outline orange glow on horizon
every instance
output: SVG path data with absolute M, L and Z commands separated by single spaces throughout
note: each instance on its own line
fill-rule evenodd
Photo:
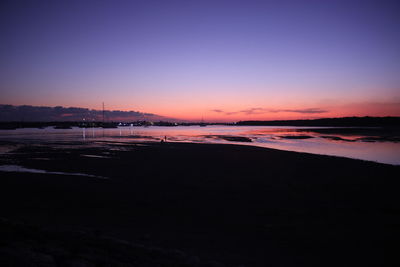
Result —
M 261 98 L 257 101 L 253 101 L 249 98 L 243 98 L 243 101 L 238 100 L 238 96 L 232 97 L 226 97 L 222 102 L 215 98 L 203 98 L 196 100 L 183 97 L 180 99 L 175 99 L 170 98 L 163 102 L 157 101 L 141 101 L 137 100 L 134 104 L 130 98 L 125 99 L 121 102 L 120 98 L 105 100 L 105 110 L 134 111 L 153 114 L 164 117 L 166 120 L 170 119 L 190 121 L 199 121 L 203 119 L 207 122 L 233 122 L 243 120 L 284 120 L 309 119 L 360 116 L 400 116 L 400 102 L 395 99 L 392 101 L 349 101 L 320 101 L 313 99 L 300 98 L 295 101 L 294 97 L 283 99 L 272 99 L 269 101 Z M 55 101 L 46 104 L 38 101 L 32 101 L 28 104 L 35 106 L 49 106 L 78 107 L 98 110 L 102 109 L 102 101 L 97 102 L 69 101 L 66 98 L 65 102 Z M 10 104 L 17 105 L 23 105 L 28 103 L 22 103 L 18 102 Z
M 202 109 L 200 108 L 188 110 L 181 109 L 173 110 L 152 110 L 149 112 L 171 118 L 194 121 L 200 121 L 202 118 L 204 121 L 217 122 L 231 122 L 245 120 L 286 120 L 309 119 L 345 117 L 360 116 L 358 117 L 369 116 L 383 117 L 386 116 L 400 116 L 400 103 L 355 103 L 353 104 L 331 105 L 324 108 L 314 109 L 305 107 L 301 108 L 298 107 L 292 108 L 285 107 L 269 109 L 263 108 L 254 108 L 254 112 L 249 108 L 241 108 L 230 110 L 218 110 L 218 112 L 212 109 Z

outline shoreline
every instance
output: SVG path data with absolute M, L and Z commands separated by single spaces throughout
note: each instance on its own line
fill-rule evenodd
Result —
M 0 130 L 0 139 L 31 142 L 66 141 L 74 142 L 82 140 L 90 142 L 94 140 L 115 140 L 128 142 L 153 141 L 161 141 L 166 135 L 169 141 L 202 143 L 241 144 L 246 143 L 253 146 L 266 147 L 291 151 L 305 152 L 326 155 L 342 156 L 350 158 L 366 160 L 396 165 L 400 165 L 400 139 L 398 130 L 378 129 L 342 128 L 334 128 L 312 129 L 308 127 L 299 129 L 289 128 L 282 129 L 263 127 L 243 126 L 189 127 L 177 126 L 179 127 L 121 127 L 117 129 L 88 129 L 82 128 L 64 129 L 33 129 L 9 131 L 5 132 Z
M 157 145 L 163 142 L 152 137 L 145 136 L 142 138 L 150 138 L 150 140 L 145 140 L 139 141 L 134 139 L 142 136 L 138 136 L 132 139 L 122 141 L 118 138 L 124 139 L 131 138 L 130 136 L 126 137 L 112 136 L 108 137 L 98 138 L 91 140 L 83 140 L 78 141 L 72 140 L 55 140 L 51 141 L 37 140 L 31 140 L 22 142 L 13 140 L 0 140 L 0 155 L 8 153 L 13 150 L 12 145 L 16 148 L 20 146 L 27 146 L 38 143 L 50 146 L 53 145 L 79 145 L 85 147 L 97 143 L 101 143 L 105 145 L 110 144 L 110 145 L 117 144 L 123 146 L 128 145 L 143 145 L 150 144 Z M 294 148 L 277 147 L 273 145 L 266 146 L 250 141 L 251 139 L 246 137 L 231 135 L 222 135 L 220 139 L 228 142 L 224 143 L 221 143 L 202 141 L 184 140 L 180 141 L 176 141 L 175 138 L 170 138 L 173 140 L 165 142 L 167 144 L 187 144 L 210 145 L 243 146 L 249 147 L 282 151 L 304 154 L 308 154 L 320 156 L 335 157 L 381 164 L 393 166 L 400 166 L 400 163 L 392 163 L 369 159 L 365 159 L 354 156 L 355 157 L 335 154 L 326 154 L 315 152 L 297 150 Z M 322 136 L 319 138 L 330 139 L 336 141 L 342 141 L 346 143 L 352 143 L 357 141 L 355 140 L 348 140 L 334 136 Z M 301 135 L 299 136 L 281 136 L 282 138 L 290 140 L 307 139 L 312 138 L 307 135 Z M 377 138 L 370 142 L 381 142 L 381 138 Z M 366 143 L 370 141 L 362 141 Z M 215 137 L 217 135 L 210 135 Z
M 22 146 L 10 155 L 2 154 L 0 162 L 54 172 L 68 172 L 107 177 L 107 180 L 90 177 L 34 173 L 1 172 L 0 187 L 0 206 L 3 218 L 54 231 L 71 231 L 98 232 L 106 236 L 145 246 L 181 251 L 195 262 L 185 266 L 308 266 L 313 265 L 336 266 L 344 262 L 360 265 L 386 264 L 383 259 L 394 250 L 389 243 L 398 239 L 399 233 L 395 230 L 400 221 L 399 197 L 397 191 L 399 187 L 400 167 L 360 160 L 264 148 L 246 145 L 148 142 L 119 145 L 110 143 L 93 146 L 78 146 L 78 141 L 57 147 L 51 144 L 29 145 Z M 88 260 L 79 254 L 67 257 Z M 62 262 L 61 258 L 52 255 L 54 261 Z M 206 265 L 211 262 L 225 265 Z M 94 237 L 93 243 L 100 242 Z

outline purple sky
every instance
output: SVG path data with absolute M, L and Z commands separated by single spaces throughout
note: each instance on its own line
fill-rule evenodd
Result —
M 22 1 L 1 1 L 0 12 L 0 90 L 0 104 L 56 105 L 100 108 L 103 100 L 109 109 L 137 110 L 173 117 L 218 119 L 316 117 L 315 113 L 306 110 L 325 110 L 321 116 L 360 115 L 400 115 L 400 1 L 172 1 Z M 254 109 L 264 112 L 250 115 L 240 111 Z

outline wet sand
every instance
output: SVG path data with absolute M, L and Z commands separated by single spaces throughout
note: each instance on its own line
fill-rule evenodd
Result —
M 176 143 L 99 144 L 62 143 L 56 144 L 21 145 L 17 150 L 1 155 L 0 165 L 19 165 L 29 169 L 45 170 L 54 174 L 9 172 L 1 172 L 0 187 L 1 233 L 8 233 L 0 243 L 0 258 L 5 262 L 21 263 L 23 259 L 34 258 L 45 266 L 372 266 L 393 266 L 400 261 L 391 257 L 397 254 L 396 248 L 390 243 L 399 241 L 400 210 L 398 189 L 400 184 L 400 167 L 357 160 L 236 145 Z M 53 172 L 88 174 L 94 177 L 59 174 Z M 96 176 L 109 178 L 99 180 Z

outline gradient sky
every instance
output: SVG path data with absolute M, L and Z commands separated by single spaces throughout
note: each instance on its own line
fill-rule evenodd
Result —
M 14 0 L 0 2 L 0 104 L 82 107 L 100 109 L 104 100 L 108 109 L 135 110 L 184 119 L 226 120 L 255 119 L 285 119 L 348 116 L 400 116 L 400 1 L 317 1 L 233 1 L 170 1 L 166 0 L 154 1 L 72 1 L 22 1 Z

